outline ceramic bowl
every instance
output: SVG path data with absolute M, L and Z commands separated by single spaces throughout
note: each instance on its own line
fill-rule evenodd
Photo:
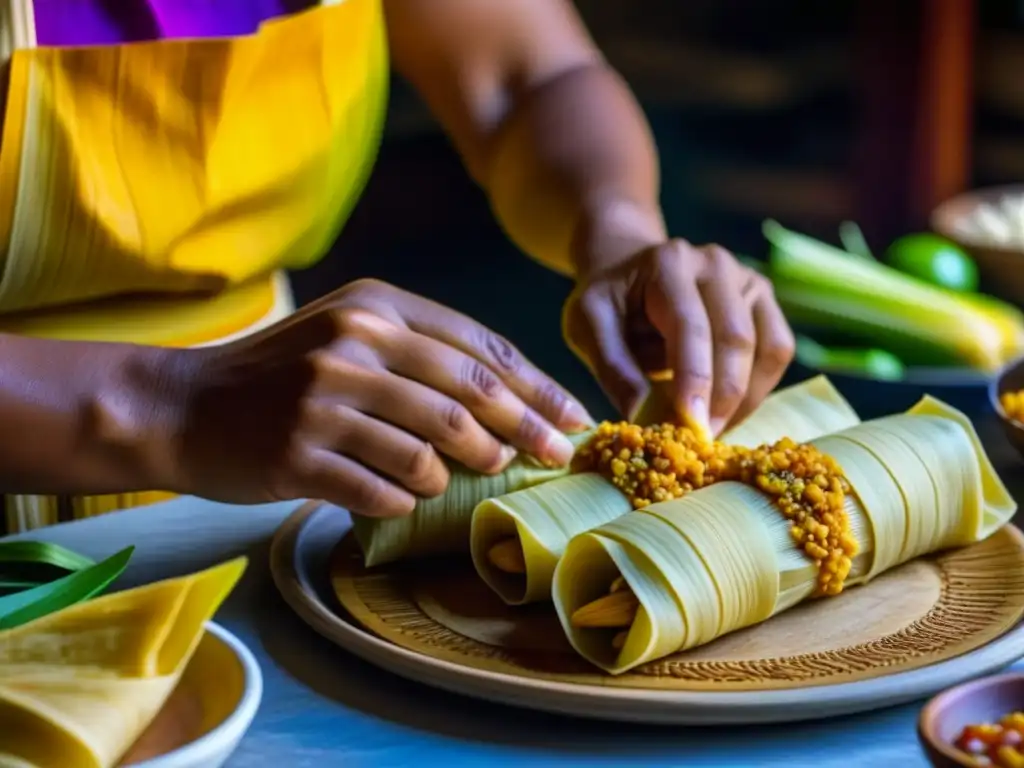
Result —
M 262 698 L 263 682 L 260 668 L 254 656 L 240 640 L 221 626 L 210 622 L 176 689 L 161 712 L 120 765 L 135 768 L 220 768 L 234 751 L 251 724 Z
M 952 768 L 977 766 L 969 757 L 951 745 L 966 725 L 997 721 L 1003 716 L 1015 711 L 1024 710 L 1024 672 L 1012 672 L 978 679 L 959 685 L 947 690 L 930 700 L 921 712 L 918 724 L 918 736 L 931 764 L 937 768 Z
M 989 399 L 991 406 L 998 416 L 1008 440 L 1024 458 L 1024 425 L 1008 417 L 1001 405 L 1000 398 L 1004 392 L 1024 389 L 1024 356 L 1008 364 L 991 383 L 989 387 Z
M 1024 185 L 1009 185 L 975 190 L 961 194 L 939 205 L 932 213 L 930 223 L 933 230 L 940 235 L 956 243 L 970 253 L 978 267 L 983 289 L 993 295 L 1019 303 L 1024 303 L 1024 249 L 995 246 L 967 238 L 958 232 L 957 223 L 969 215 L 982 204 L 995 203 L 1007 195 L 1024 195 Z

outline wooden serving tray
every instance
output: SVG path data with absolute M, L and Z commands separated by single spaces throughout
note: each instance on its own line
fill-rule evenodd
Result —
M 934 664 L 982 646 L 1014 626 L 1024 614 L 1024 537 L 1018 529 L 1009 525 L 981 543 L 935 558 L 911 562 L 834 598 L 809 601 L 756 626 L 727 635 L 710 644 L 648 664 L 616 677 L 595 668 L 571 650 L 550 603 L 509 608 L 486 587 L 466 559 L 414 563 L 406 566 L 365 569 L 352 533 L 338 544 L 331 562 L 331 583 L 341 604 L 360 624 L 389 641 L 429 656 L 486 670 L 569 682 L 639 688 L 750 691 L 856 681 Z
M 834 598 L 810 601 L 755 627 L 733 633 L 710 644 L 613 677 L 591 666 L 570 649 L 550 605 L 507 608 L 479 580 L 467 558 L 440 559 L 367 570 L 363 566 L 344 510 L 311 505 L 297 511 L 279 530 L 271 553 L 273 576 L 286 600 L 319 632 L 368 660 L 428 684 L 497 701 L 579 715 L 654 722 L 693 723 L 760 722 L 806 719 L 875 708 L 924 697 L 945 687 L 1009 664 L 1024 654 L 1024 534 L 1010 525 L 980 544 L 911 563 Z

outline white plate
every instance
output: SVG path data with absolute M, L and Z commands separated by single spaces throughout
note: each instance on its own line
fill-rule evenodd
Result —
M 932 666 L 858 682 L 805 688 L 751 692 L 694 692 L 628 689 L 540 681 L 461 666 L 407 650 L 378 638 L 342 616 L 328 578 L 329 557 L 336 544 L 351 527 L 351 517 L 340 508 L 308 504 L 294 512 L 280 527 L 271 547 L 271 571 L 282 596 L 305 622 L 335 644 L 371 663 L 402 676 L 438 688 L 489 701 L 543 711 L 598 719 L 659 724 L 700 725 L 782 722 L 816 719 L 872 710 L 922 699 L 950 686 L 1001 669 L 1024 656 L 1024 625 L 1020 625 L 990 644 L 965 655 Z

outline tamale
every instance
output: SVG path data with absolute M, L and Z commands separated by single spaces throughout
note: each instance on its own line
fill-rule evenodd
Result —
M 560 556 L 573 536 L 610 522 L 634 509 L 628 498 L 599 474 L 581 473 L 552 480 L 544 484 L 482 501 L 473 512 L 470 547 L 477 573 L 507 604 L 514 605 L 550 599 L 552 577 Z M 859 417 L 825 377 L 819 376 L 771 394 L 749 418 L 722 436 L 721 441 L 746 446 L 753 446 L 786 436 L 801 442 L 858 424 Z M 510 540 L 518 543 L 525 569 L 517 573 L 497 567 L 490 553 L 497 546 L 507 547 Z
M 794 544 L 794 525 L 764 489 L 737 482 L 722 482 L 679 499 L 652 505 L 571 539 L 554 573 L 553 598 L 560 621 L 572 646 L 592 663 L 613 674 L 709 642 L 725 634 L 762 621 L 817 594 L 823 578 L 822 563 Z M 983 540 L 1008 521 L 1017 506 L 996 474 L 969 420 L 962 413 L 928 396 L 907 412 L 865 423 L 810 441 L 811 447 L 834 460 L 850 489 L 842 498 L 842 513 L 858 546 L 848 563 L 845 586 L 853 587 L 918 556 Z M 612 582 L 621 577 L 637 599 L 638 607 L 632 621 L 612 627 L 584 627 L 598 611 L 592 604 L 609 593 Z

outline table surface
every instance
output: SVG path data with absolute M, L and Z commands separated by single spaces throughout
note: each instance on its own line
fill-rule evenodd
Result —
M 132 543 L 137 550 L 120 584 L 126 586 L 188 573 L 243 553 L 250 557 L 250 568 L 216 618 L 244 641 L 259 659 L 265 678 L 265 695 L 253 725 L 226 768 L 298 768 L 343 765 L 357 768 L 424 765 L 551 766 L 774 766 L 828 768 L 859 766 L 927 766 L 916 740 L 915 725 L 920 703 L 829 721 L 746 728 L 740 738 L 734 729 L 694 729 L 619 725 L 566 718 L 489 704 L 441 692 L 377 669 L 330 644 L 299 620 L 278 594 L 268 571 L 269 542 L 279 524 L 300 504 L 296 502 L 242 508 L 187 498 L 152 507 L 127 511 L 35 531 L 29 537 L 53 541 L 90 556 L 101 557 Z M 985 429 L 980 430 L 994 462 L 1015 493 L 1024 490 L 1019 461 L 999 435 Z

